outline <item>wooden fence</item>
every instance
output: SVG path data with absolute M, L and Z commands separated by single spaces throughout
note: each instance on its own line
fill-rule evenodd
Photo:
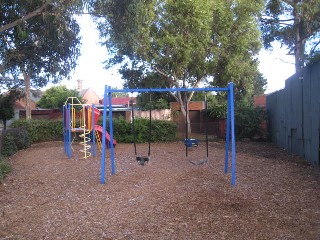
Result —
M 295 154 L 302 156 L 306 159 L 313 165 L 319 166 L 320 162 L 320 92 L 320 61 L 319 61 L 307 67 L 306 67 L 302 73 L 294 75 L 286 80 L 285 88 L 279 91 L 273 93 L 267 96 L 268 128 L 273 142 Z

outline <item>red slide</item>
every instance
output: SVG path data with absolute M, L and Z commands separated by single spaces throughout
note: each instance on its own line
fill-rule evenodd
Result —
M 102 139 L 102 136 L 103 130 L 102 126 L 98 125 L 95 125 L 95 132 L 96 130 L 99 134 L 100 139 Z M 106 140 L 107 140 L 106 144 L 109 144 L 110 140 L 110 136 L 108 132 L 106 130 Z M 118 143 L 117 142 L 114 138 L 113 140 L 113 144 L 114 146 Z

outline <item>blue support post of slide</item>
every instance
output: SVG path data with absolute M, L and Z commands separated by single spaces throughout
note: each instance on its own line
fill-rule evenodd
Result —
M 66 142 L 66 128 L 65 126 L 66 122 L 66 118 L 65 114 L 66 114 L 65 110 L 65 106 L 63 106 L 63 114 L 62 112 L 63 120 L 62 122 L 63 126 L 63 130 L 64 146 L 64 150 L 65 154 L 67 153 Z
M 67 143 L 68 154 L 67 154 L 70 159 L 72 156 L 71 139 L 72 138 L 71 133 L 71 123 L 72 125 L 71 120 L 72 122 L 71 117 L 71 108 L 69 103 L 68 102 L 67 109 L 67 117 L 68 121 L 66 122 L 68 123 L 67 128 L 68 129 L 67 132 L 68 137 L 66 138 L 68 138 Z
M 95 158 L 96 156 L 96 145 L 95 130 L 95 112 L 94 110 L 95 106 L 96 105 L 92 104 L 92 117 L 91 124 L 92 122 L 91 126 L 92 124 L 91 128 L 92 127 L 91 131 L 92 129 L 92 154 Z
M 109 89 L 108 93 L 109 107 L 109 127 L 110 143 L 109 141 L 110 147 L 109 145 L 110 151 L 110 155 L 111 171 L 111 175 L 114 175 L 115 173 L 114 153 L 114 147 L 113 132 L 112 111 L 112 95 L 111 88 L 109 85 L 108 89 Z
M 104 99 L 103 117 L 103 123 L 102 140 L 102 147 L 101 164 L 100 179 L 100 183 L 103 184 L 105 183 L 105 158 L 106 146 L 105 148 L 106 142 L 106 116 L 107 108 L 106 110 L 107 103 L 107 99 L 106 97 L 108 94 L 109 89 L 107 85 L 105 86 Z

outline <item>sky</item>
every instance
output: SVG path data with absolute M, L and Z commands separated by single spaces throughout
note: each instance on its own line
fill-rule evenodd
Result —
M 77 80 L 81 78 L 83 87 L 84 88 L 92 87 L 101 98 L 103 96 L 105 85 L 108 85 L 114 88 L 116 87 L 121 89 L 123 81 L 121 79 L 121 75 L 117 73 L 117 69 L 114 68 L 106 70 L 103 63 L 108 57 L 107 51 L 105 47 L 100 46 L 99 41 L 99 34 L 94 24 L 88 15 L 83 16 L 78 18 L 81 29 L 82 42 L 81 55 L 78 60 L 78 65 L 71 75 L 71 80 L 62 81 L 60 85 L 65 85 L 71 89 L 75 89 L 77 86 Z M 295 70 L 294 63 L 294 57 L 286 55 L 287 52 L 285 48 L 280 48 L 280 44 L 273 44 L 273 51 L 261 50 L 259 57 L 259 62 L 260 60 L 259 69 L 260 71 L 268 81 L 267 89 L 266 93 L 270 93 L 278 90 L 284 88 L 286 79 L 293 75 Z M 53 86 L 48 84 L 47 88 Z

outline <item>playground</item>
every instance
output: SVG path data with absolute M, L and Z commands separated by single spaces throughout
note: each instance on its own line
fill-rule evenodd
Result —
M 34 144 L 31 148 L 19 152 L 10 158 L 13 170 L 0 187 L 0 239 L 320 239 L 320 169 L 311 167 L 304 160 L 269 143 L 247 142 L 237 142 L 237 183 L 233 188 L 230 182 L 231 174 L 224 174 L 225 141 L 209 141 L 209 159 L 204 164 L 196 165 L 187 161 L 184 150 L 185 146 L 182 142 L 152 144 L 150 161 L 144 166 L 139 165 L 135 158 L 132 144 L 124 144 L 118 143 L 115 149 L 115 174 L 111 176 L 108 157 L 106 163 L 106 184 L 100 184 L 100 152 L 94 157 L 83 158 L 82 145 L 74 144 L 72 157 L 67 157 L 63 150 L 63 142 L 51 142 Z M 205 155 L 205 146 L 201 142 L 198 147 L 190 150 L 190 158 L 199 158 Z M 138 152 L 146 152 L 149 144 L 137 144 Z

